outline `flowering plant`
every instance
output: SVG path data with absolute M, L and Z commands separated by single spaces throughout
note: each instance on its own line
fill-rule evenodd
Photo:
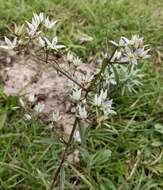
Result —
M 62 158 L 60 167 L 56 171 L 52 185 L 52 189 L 58 176 L 61 166 L 65 160 L 66 152 L 74 137 L 80 143 L 80 134 L 77 129 L 78 125 L 82 122 L 95 124 L 95 126 L 102 126 L 103 123 L 106 123 L 109 118 L 117 114 L 115 109 L 116 107 L 113 100 L 113 93 L 116 89 L 120 89 L 120 94 L 136 93 L 137 86 L 142 85 L 141 80 L 143 76 L 139 67 L 138 63 L 150 57 L 149 52 L 148 45 L 144 45 L 143 39 L 137 35 L 132 36 L 130 40 L 125 37 L 121 37 L 118 43 L 110 41 L 115 47 L 111 55 L 106 51 L 97 67 L 95 64 L 90 72 L 78 72 L 79 68 L 83 63 L 80 57 L 76 55 L 72 52 L 67 50 L 64 44 L 60 43 L 58 36 L 54 32 L 57 28 L 57 21 L 51 20 L 42 13 L 38 14 L 34 14 L 31 22 L 26 21 L 26 25 L 18 26 L 15 25 L 13 32 L 14 36 L 13 39 L 5 38 L 4 44 L 1 45 L 0 48 L 6 51 L 13 51 L 17 53 L 29 51 L 30 48 L 34 49 L 34 53 L 31 54 L 46 64 L 52 64 L 55 70 L 66 77 L 69 83 L 69 99 L 73 102 L 75 111 L 75 121 L 64 153 Z M 36 100 L 35 94 L 31 94 L 28 98 L 31 106 L 34 102 L 38 102 L 34 107 L 34 111 L 40 115 L 46 106 Z M 57 109 L 52 114 L 53 121 L 52 123 L 54 126 L 60 122 L 62 117 Z M 65 61 L 66 64 L 63 69 L 53 58 L 54 53 L 59 54 Z M 31 116 L 26 113 L 26 119 L 30 120 Z M 49 38 L 49 30 L 52 31 L 53 36 Z

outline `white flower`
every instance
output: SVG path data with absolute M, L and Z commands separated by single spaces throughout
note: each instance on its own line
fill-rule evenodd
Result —
M 14 33 L 15 35 L 20 37 L 23 33 L 24 31 L 24 24 L 21 25 L 17 25 L 15 22 L 14 24 Z
M 87 112 L 84 106 L 83 107 L 80 105 L 79 104 L 78 109 L 79 117 L 82 119 L 86 119 L 87 117 Z
M 79 89 L 74 89 L 72 93 L 72 99 L 76 101 L 79 101 L 81 97 L 81 95 L 82 89 L 77 90 Z
M 103 101 L 101 96 L 98 96 L 98 94 L 95 94 L 94 101 L 94 105 L 97 106 L 101 106 L 102 102 Z
M 30 121 L 32 118 L 29 114 L 24 114 L 24 116 L 25 120 L 26 120 Z
M 83 76 L 82 81 L 87 83 L 91 82 L 94 77 L 94 75 L 92 75 L 88 72 L 87 71 L 86 75 Z
M 107 97 L 107 90 L 103 91 L 103 90 L 102 88 L 100 95 L 104 101 Z
M 73 63 L 75 66 L 79 66 L 82 62 L 80 58 L 78 57 L 77 57 L 73 59 Z
M 44 39 L 42 37 L 38 37 L 38 45 L 41 47 L 45 47 L 46 44 Z
M 130 44 L 134 46 L 136 49 L 143 46 L 143 38 L 140 38 L 139 35 L 133 35 L 130 41 Z
M 66 47 L 63 45 L 58 45 L 57 42 L 58 44 L 58 39 L 56 35 L 52 40 L 52 42 L 49 41 L 46 37 L 44 38 L 47 44 L 47 47 L 50 49 L 55 50 L 60 49 Z
M 43 22 L 44 18 L 44 14 L 42 13 L 39 14 L 39 15 L 35 13 L 33 14 L 32 23 L 37 23 L 35 24 L 39 25 Z
M 132 64 L 137 64 L 137 57 L 136 56 L 129 47 L 125 47 L 125 52 L 124 57 L 121 58 L 120 61 L 122 63 L 130 62 Z
M 119 41 L 119 46 L 125 46 L 129 45 L 130 41 L 131 40 L 129 40 L 125 37 L 121 37 Z
M 115 115 L 116 115 L 116 113 L 113 109 L 112 104 L 113 104 L 113 100 L 111 100 L 113 99 L 109 100 L 103 103 L 102 109 L 104 113 L 105 116 L 110 115 L 108 114 Z
M 72 53 L 70 52 L 68 52 L 66 58 L 67 61 L 72 62 L 73 62 L 74 57 Z
M 61 117 L 59 111 L 57 112 L 53 112 L 52 114 L 52 118 L 54 122 L 58 123 L 61 119 Z
M 107 85 L 113 84 L 111 85 L 116 85 L 117 83 L 115 79 L 115 77 L 113 73 L 111 74 L 106 77 L 106 82 L 109 84 Z
M 113 100 L 111 99 L 107 101 L 109 109 L 110 108 L 111 109 L 112 108 Z
M 116 115 L 117 113 L 112 109 L 107 109 L 103 110 L 104 112 L 104 114 L 105 116 L 110 115 Z
M 15 48 L 17 44 L 17 37 L 14 38 L 12 42 L 9 38 L 7 38 L 6 36 L 4 37 L 6 45 L 1 45 L 0 48 L 8 50 L 11 50 Z
M 81 142 L 81 139 L 79 131 L 77 130 L 74 135 L 74 137 L 75 141 L 80 142 Z
M 28 100 L 33 103 L 38 99 L 36 98 L 34 93 L 30 93 L 28 97 Z
M 117 50 L 116 50 L 111 60 L 111 62 L 115 62 L 113 61 L 118 60 L 121 58 L 122 54 L 122 52 Z
M 144 46 L 143 48 L 140 48 L 136 49 L 135 54 L 141 58 L 146 59 L 150 58 L 152 56 L 147 53 L 151 50 L 150 49 L 144 50 Z
M 95 94 L 94 99 L 94 105 L 96 106 L 100 106 L 102 104 L 102 100 L 100 96 L 97 95 L 99 94 Z
M 115 41 L 111 41 L 109 42 L 113 44 L 113 45 L 118 47 L 119 45 L 121 47 L 129 45 L 130 41 L 131 40 L 129 40 L 125 37 L 121 37 L 119 41 L 119 43 L 113 42 Z
M 43 111 L 45 107 L 45 105 L 44 104 L 39 102 L 34 108 L 34 110 L 38 113 L 44 112 Z
M 94 105 L 97 106 L 101 106 L 104 101 L 107 97 L 107 90 L 103 91 L 103 88 L 100 93 L 100 95 L 96 94 L 95 93 L 94 100 Z
M 111 62 L 117 61 L 121 63 L 126 63 L 137 64 L 137 61 L 140 59 L 146 59 L 150 57 L 151 56 L 147 53 L 151 50 L 149 49 L 145 50 L 145 47 L 147 47 L 147 45 L 144 45 L 143 40 L 143 38 L 140 38 L 139 35 L 133 35 L 131 39 L 131 40 L 126 39 L 128 38 L 122 37 L 120 39 L 118 44 L 113 41 L 110 42 L 119 48 L 115 51 L 115 52 L 111 60 Z
M 34 15 L 32 19 L 32 22 L 31 23 L 27 21 L 26 22 L 28 27 L 27 30 L 28 34 L 30 37 L 34 37 L 35 35 L 38 36 L 41 32 L 42 31 L 37 31 L 40 24 L 43 22 L 44 18 L 44 14 L 42 13 L 38 14 L 40 15 L 34 14 Z
M 31 37 L 35 37 L 33 36 L 38 35 L 42 32 L 40 31 L 37 32 L 38 27 L 38 23 L 34 22 L 34 21 L 31 23 L 27 21 L 26 22 L 28 27 L 27 28 L 28 35 Z
M 44 26 L 48 29 L 50 29 L 54 27 L 56 25 L 57 21 L 51 21 L 50 22 L 49 17 L 47 17 L 44 22 Z

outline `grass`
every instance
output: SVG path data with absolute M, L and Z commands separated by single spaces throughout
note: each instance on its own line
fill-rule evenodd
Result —
M 110 52 L 109 40 L 118 39 L 121 35 L 130 37 L 131 34 L 139 34 L 145 37 L 145 41 L 150 44 L 153 56 L 151 60 L 145 63 L 143 70 L 146 75 L 143 81 L 144 85 L 140 88 L 137 94 L 130 96 L 125 96 L 115 95 L 114 99 L 116 104 L 117 116 L 110 120 L 107 125 L 102 128 L 90 129 L 84 132 L 85 136 L 85 142 L 81 145 L 75 142 L 71 148 L 70 152 L 77 148 L 80 152 L 80 164 L 73 165 L 65 163 L 60 175 L 61 182 L 56 189 L 78 189 L 85 190 L 89 189 L 102 190 L 163 190 L 163 157 L 161 157 L 163 151 L 162 147 L 163 143 L 163 80 L 161 74 L 161 63 L 157 53 L 162 50 L 163 44 L 162 22 L 163 16 L 163 4 L 162 0 L 105 0 L 101 1 L 95 0 L 33 0 L 0 0 L 0 27 L 1 37 L 6 33 L 7 27 L 12 25 L 12 22 L 21 23 L 30 18 L 33 12 L 37 12 L 44 11 L 48 14 L 61 20 L 59 34 L 61 39 L 67 46 L 75 51 L 87 61 L 88 57 L 98 57 L 101 51 L 106 49 Z M 35 190 L 48 189 L 52 179 L 52 172 L 57 167 L 60 160 L 60 155 L 64 147 L 55 131 L 50 133 L 46 129 L 46 125 L 36 120 L 31 122 L 27 122 L 22 119 L 23 114 L 23 110 L 16 109 L 18 102 L 18 97 L 6 97 L 3 93 L 3 86 L 0 91 L 0 180 L 0 189 Z M 92 42 L 84 44 L 79 43 L 80 33 L 85 33 L 95 38 Z M 133 176 L 131 172 L 136 163 L 136 167 Z

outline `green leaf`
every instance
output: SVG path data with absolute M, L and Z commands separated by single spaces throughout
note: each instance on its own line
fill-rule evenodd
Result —
M 154 125 L 156 126 L 154 126 L 157 132 L 161 133 L 162 135 L 163 133 L 163 125 L 162 125 L 158 123 L 156 124 Z
M 2 129 L 3 128 L 7 118 L 7 114 L 5 113 L 4 113 L 0 115 L 0 129 Z
M 78 126 L 79 130 L 79 131 L 81 139 L 81 143 L 84 147 L 86 144 L 86 142 L 88 138 L 88 132 L 89 128 L 85 122 L 81 121 L 79 123 L 79 128 Z
M 112 63 L 111 66 L 113 70 L 117 84 L 118 87 L 119 85 L 119 76 L 118 72 L 116 68 Z
M 109 160 L 111 156 L 111 151 L 108 149 L 103 149 L 105 150 L 101 150 L 96 153 L 92 156 L 90 164 L 92 166 L 96 166 L 94 167 L 102 165 L 109 161 Z
M 101 190 L 116 190 L 117 189 L 114 184 L 111 180 L 106 178 L 102 178 L 102 179 L 99 185 L 100 189 Z
M 64 190 L 65 188 L 65 172 L 64 165 L 61 169 L 60 176 L 60 190 Z
M 154 140 L 151 145 L 154 147 L 158 147 L 162 146 L 162 142 L 157 140 Z
M 93 186 L 89 180 L 89 179 L 86 178 L 89 176 L 86 176 L 81 173 L 72 165 L 70 165 L 71 168 L 74 173 L 81 178 L 81 179 L 89 188 L 90 189 L 94 189 Z

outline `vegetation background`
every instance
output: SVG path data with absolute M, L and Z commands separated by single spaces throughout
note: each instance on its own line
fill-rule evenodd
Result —
M 150 44 L 151 50 L 152 58 L 143 65 L 145 77 L 142 81 L 144 85 L 138 89 L 138 93 L 130 96 L 123 96 L 117 95 L 114 99 L 116 103 L 117 116 L 108 122 L 108 126 L 91 130 L 85 135 L 86 141 L 85 145 L 74 144 L 71 150 L 78 149 L 80 152 L 80 164 L 73 165 L 65 163 L 60 175 L 60 183 L 56 189 L 79 189 L 83 190 L 87 189 L 112 190 L 163 190 L 163 80 L 162 76 L 163 42 L 163 0 L 0 0 L 0 38 L 8 34 L 8 29 L 13 23 L 22 24 L 26 20 L 31 19 L 33 13 L 44 12 L 54 18 L 60 20 L 59 31 L 60 40 L 77 53 L 87 62 L 90 57 L 98 57 L 102 50 L 110 52 L 111 48 L 108 42 L 110 40 L 117 40 L 122 36 L 129 37 L 134 34 L 138 34 L 144 37 L 146 42 Z M 6 97 L 3 93 L 3 85 L 1 85 L 0 96 L 0 189 L 30 190 L 35 190 L 48 189 L 52 178 L 52 172 L 57 167 L 64 145 L 60 143 L 59 138 L 55 132 L 50 133 L 44 129 L 47 127 L 41 122 L 34 120 L 27 122 L 23 120 L 23 110 L 15 110 L 14 108 L 18 103 L 18 97 L 14 96 Z M 93 37 L 93 41 L 88 43 L 80 44 L 80 38 L 83 33 Z M 131 175 L 131 171 L 137 164 L 133 175 Z

